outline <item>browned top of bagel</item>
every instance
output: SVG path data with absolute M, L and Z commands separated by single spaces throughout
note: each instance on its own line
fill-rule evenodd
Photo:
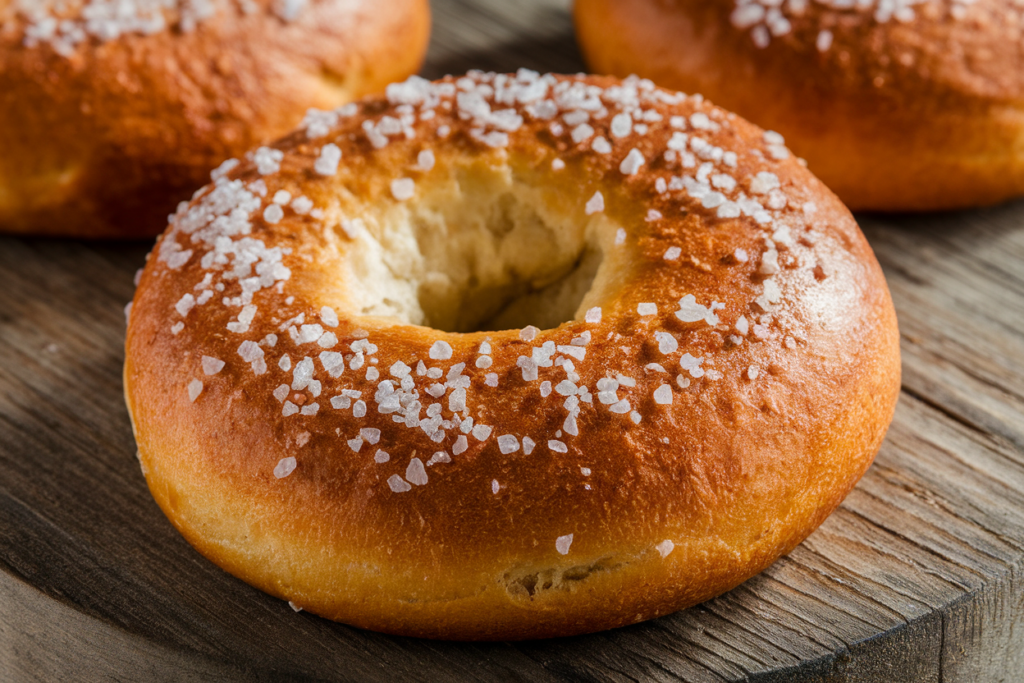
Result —
M 177 201 L 203 183 L 209 168 L 296 127 L 308 107 L 330 108 L 383 89 L 387 83 L 416 71 L 425 52 L 429 29 L 429 9 L 426 0 L 175 0 L 134 0 L 127 18 L 111 19 L 100 10 L 118 4 L 99 0 L 71 2 L 0 1 L 0 159 L 0 231 L 91 237 L 136 237 L 157 234 Z
M 835 507 L 871 462 L 891 417 L 900 382 L 896 321 L 882 273 L 849 211 L 786 150 L 781 139 L 699 99 L 665 91 L 638 79 L 544 76 L 525 71 L 513 76 L 476 73 L 431 84 L 418 78 L 389 88 L 387 97 L 308 117 L 306 128 L 215 173 L 216 181 L 181 206 L 142 274 L 130 317 L 124 383 L 151 492 L 172 521 L 203 554 L 246 581 L 319 614 L 382 631 L 451 639 L 524 638 L 587 632 L 661 615 L 718 594 L 752 575 L 798 543 Z
M 724 79 L 729 71 L 757 60 L 761 72 L 782 74 L 799 89 L 809 77 L 815 88 L 830 90 L 865 90 L 911 104 L 929 93 L 1017 101 L 1024 91 L 1024 75 L 1017 66 L 1024 55 L 1024 8 L 1012 0 L 978 0 L 972 3 L 926 0 L 922 2 L 866 3 L 865 7 L 837 7 L 840 3 L 807 0 L 795 11 L 792 3 L 738 2 L 734 0 L 678 0 L 668 3 L 655 0 L 624 4 L 601 0 L 584 0 L 576 5 L 577 20 L 612 18 L 624 29 L 623 41 L 640 28 L 656 40 L 646 46 L 655 62 L 661 32 L 672 32 L 674 42 L 687 48 L 688 64 L 678 65 L 678 54 L 665 55 L 664 69 L 678 67 L 709 79 Z M 607 50 L 615 49 L 614 30 L 606 26 Z M 880 5 L 898 5 L 896 11 L 879 9 Z
M 722 105 L 785 134 L 813 171 L 853 208 L 892 210 L 955 208 L 997 202 L 1024 192 L 1024 162 L 1019 161 L 1024 74 L 1019 66 L 1024 56 L 1024 9 L 1012 0 L 867 2 L 844 8 L 837 2 L 760 3 L 731 0 L 637 0 L 628 4 L 604 0 L 579 0 L 574 9 L 583 50 L 593 70 L 616 74 L 639 73 L 665 86 L 703 93 Z
M 931 94 L 941 93 L 1001 100 L 1019 100 L 1024 89 L 1024 75 L 1017 67 L 1023 55 L 1024 8 L 1011 0 L 980 0 L 972 2 L 926 0 L 922 2 L 866 3 L 866 7 L 841 8 L 838 3 L 809 0 L 804 11 L 794 11 L 784 5 L 779 25 L 768 12 L 759 22 L 743 16 L 743 4 L 731 0 L 691 3 L 702 12 L 713 13 L 739 37 L 747 52 L 764 54 L 773 44 L 772 57 L 784 63 L 795 80 L 811 66 L 817 87 L 848 90 L 852 88 L 878 92 L 908 103 Z

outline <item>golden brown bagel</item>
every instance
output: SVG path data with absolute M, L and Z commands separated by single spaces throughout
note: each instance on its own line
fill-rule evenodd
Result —
M 389 85 L 388 96 L 309 119 L 312 125 L 274 144 L 285 153 L 279 172 L 261 174 L 251 161 L 227 168 L 177 214 L 145 266 L 130 315 L 124 383 L 144 471 L 157 503 L 198 551 L 243 580 L 319 615 L 388 633 L 451 639 L 524 639 L 598 631 L 666 614 L 717 595 L 760 571 L 807 536 L 840 502 L 871 462 L 894 411 L 900 374 L 896 320 L 883 275 L 850 213 L 795 159 L 773 160 L 762 130 L 695 97 L 678 96 L 636 79 L 545 76 L 524 72 Z
M 103 238 L 153 236 L 163 228 L 177 201 L 205 182 L 209 168 L 296 127 L 309 107 L 330 108 L 375 91 L 418 70 L 430 31 L 427 0 L 133 0 L 129 4 L 103 0 L 71 0 L 57 13 L 54 0 L 0 0 L 0 232 Z M 114 7 L 135 9 L 117 19 L 106 19 Z
M 833 7 L 841 3 L 818 0 L 775 2 L 724 0 L 575 0 L 575 16 L 580 44 L 593 71 L 619 75 L 637 73 L 664 86 L 700 93 L 764 127 L 782 133 L 796 154 L 808 160 L 811 170 L 853 210 L 934 210 L 986 205 L 1024 194 L 1024 41 L 1024 8 L 1010 0 L 978 0 L 974 2 L 919 0 L 866 1 L 844 10 Z

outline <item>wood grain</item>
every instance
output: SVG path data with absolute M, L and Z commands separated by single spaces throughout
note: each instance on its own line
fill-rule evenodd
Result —
M 0 239 L 0 681 L 170 681 L 215 680 L 450 681 L 1016 681 L 1024 677 L 1024 202 L 981 211 L 908 217 L 858 216 L 888 276 L 901 322 L 905 389 L 892 427 L 876 463 L 840 509 L 802 545 L 761 575 L 716 600 L 660 620 L 586 637 L 514 644 L 437 643 L 377 635 L 302 614 L 232 578 L 201 558 L 174 532 L 150 498 L 139 470 L 121 391 L 123 307 L 132 295 L 132 277 L 149 246 Z M 426 77 L 470 69 L 581 71 L 565 0 L 434 2 L 435 32 Z

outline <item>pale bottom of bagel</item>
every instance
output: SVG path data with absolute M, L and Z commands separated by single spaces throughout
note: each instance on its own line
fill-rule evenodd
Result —
M 187 464 L 201 462 L 209 445 L 177 434 L 154 434 L 139 443 L 142 463 L 152 495 L 181 534 L 201 553 L 231 574 L 264 591 L 324 617 L 380 632 L 439 639 L 498 640 L 552 637 L 593 632 L 663 616 L 711 598 L 743 582 L 795 547 L 834 510 L 866 469 L 882 438 L 878 434 L 862 461 L 851 464 L 847 442 L 867 438 L 861 417 L 892 401 L 888 396 L 871 394 L 880 387 L 863 386 L 838 421 L 807 437 L 807 471 L 795 473 L 797 485 L 775 482 L 791 495 L 772 495 L 771 485 L 752 485 L 750 497 L 740 507 L 715 510 L 725 533 L 709 536 L 690 519 L 665 520 L 653 529 L 650 520 L 636 519 L 628 542 L 611 543 L 599 553 L 550 565 L 525 564 L 512 557 L 479 557 L 470 546 L 440 549 L 430 544 L 395 549 L 382 544 L 378 554 L 368 555 L 362 542 L 327 532 L 318 515 L 346 515 L 345 506 L 358 507 L 360 500 L 338 501 L 338 509 L 325 509 L 314 500 L 293 500 L 285 507 L 269 506 L 212 473 Z M 666 536 L 675 539 L 672 552 L 663 558 L 656 548 Z M 438 557 L 449 553 L 459 558 L 457 575 Z M 734 494 L 722 491 L 723 500 Z
M 476 640 L 539 638 L 593 632 L 664 615 L 720 594 L 762 570 L 805 538 L 835 508 L 867 468 L 881 443 L 898 388 L 898 356 L 891 313 L 884 307 L 846 332 L 862 341 L 829 371 L 828 384 L 842 396 L 841 404 L 822 401 L 819 376 L 797 371 L 769 397 L 722 396 L 666 427 L 678 452 L 647 453 L 640 437 L 628 437 L 629 450 L 603 453 L 604 443 L 590 442 L 582 454 L 480 463 L 477 481 L 448 481 L 439 473 L 421 514 L 382 486 L 373 462 L 355 459 L 344 442 L 304 455 L 307 477 L 276 481 L 267 475 L 283 455 L 277 402 L 266 405 L 240 388 L 204 389 L 218 407 L 216 418 L 197 420 L 177 374 L 161 366 L 160 336 L 131 332 L 124 380 L 144 470 L 153 496 L 184 537 L 211 560 L 246 582 L 314 613 L 375 631 L 425 637 Z M 416 201 L 368 206 L 357 196 L 315 198 L 325 208 L 323 240 L 296 249 L 311 266 L 294 274 L 288 289 L 313 305 L 358 312 L 372 340 L 420 339 L 438 333 L 417 325 L 455 331 L 516 328 L 528 323 L 549 327 L 581 316 L 591 306 L 603 306 L 609 318 L 640 261 L 630 243 L 615 246 L 619 225 L 602 213 L 580 223 L 570 175 L 559 186 L 492 160 L 468 162 L 423 181 Z M 577 499 L 555 485 L 561 470 L 576 470 L 591 458 L 601 460 L 622 484 Z M 494 467 L 506 468 L 504 477 L 525 487 L 507 506 L 485 514 L 474 491 L 489 490 Z M 571 555 L 554 555 L 550 535 L 569 517 L 588 520 L 590 546 L 579 540 Z M 831 307 L 858 295 L 850 272 L 837 272 L 822 285 Z M 521 419 L 507 399 L 497 398 L 492 410 L 501 430 Z M 373 232 L 341 219 L 363 215 Z M 132 316 L 147 315 L 143 297 Z M 466 341 L 479 346 L 487 333 L 479 333 Z

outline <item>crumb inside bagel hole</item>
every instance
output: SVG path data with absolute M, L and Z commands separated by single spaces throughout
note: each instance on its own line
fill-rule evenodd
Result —
M 452 333 L 514 329 L 532 325 L 545 330 L 583 316 L 588 307 L 599 304 L 621 266 L 612 243 L 618 226 L 603 214 L 581 218 L 583 202 L 573 197 L 579 190 L 551 186 L 540 177 L 518 176 L 508 164 L 494 166 L 478 162 L 456 165 L 419 184 L 415 197 L 403 203 L 388 203 L 384 208 L 363 210 L 360 214 L 365 226 L 347 251 L 346 263 L 351 272 L 346 297 L 362 315 L 394 317 L 398 322 L 426 326 Z

